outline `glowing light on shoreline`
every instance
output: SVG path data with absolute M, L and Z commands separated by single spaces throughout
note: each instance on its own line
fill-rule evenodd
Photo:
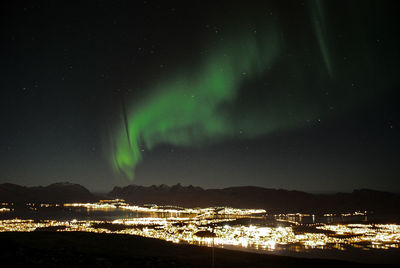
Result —
M 252 219 L 253 215 L 261 212 L 265 214 L 265 210 L 253 209 L 219 208 L 203 208 L 189 209 L 152 206 L 144 207 L 128 205 L 122 200 L 114 201 L 94 203 L 77 203 L 65 204 L 65 207 L 82 207 L 87 209 L 112 210 L 117 208 L 142 212 L 150 212 L 147 217 L 124 219 L 116 219 L 112 221 L 88 220 L 79 220 L 75 219 L 67 221 L 47 220 L 40 221 L 16 219 L 0 220 L 0 232 L 30 232 L 40 230 L 62 231 L 66 232 L 73 231 L 135 235 L 160 239 L 177 243 L 181 242 L 198 245 L 207 246 L 215 245 L 220 247 L 229 246 L 254 249 L 264 251 L 275 251 L 284 250 L 294 246 L 296 250 L 321 249 L 327 249 L 344 250 L 349 247 L 355 247 L 365 249 L 382 249 L 399 248 L 400 242 L 400 225 L 394 224 L 331 224 L 305 225 L 308 229 L 302 232 L 300 224 L 290 224 L 292 217 L 306 216 L 306 214 L 279 214 L 274 217 L 286 218 L 290 226 L 274 226 L 260 224 L 244 225 L 234 220 L 244 217 Z M 169 211 L 172 215 L 166 215 L 165 211 Z M 220 218 L 215 218 L 218 210 Z M 257 219 L 265 219 L 258 215 Z M 49 206 L 39 206 L 45 209 Z M 361 214 L 356 212 L 349 215 Z

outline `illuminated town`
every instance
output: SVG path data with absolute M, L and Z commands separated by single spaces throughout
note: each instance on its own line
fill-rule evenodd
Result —
M 375 224 L 365 223 L 331 224 L 316 223 L 310 224 L 300 224 L 295 217 L 311 217 L 315 215 L 297 214 L 286 214 L 274 215 L 274 224 L 266 224 L 267 215 L 265 210 L 257 209 L 211 208 L 198 208 L 186 209 L 172 206 L 164 207 L 154 205 L 142 206 L 133 206 L 126 203 L 122 200 L 104 200 L 98 203 L 89 203 L 81 204 L 77 203 L 60 205 L 48 204 L 40 204 L 36 207 L 46 208 L 57 206 L 63 206 L 67 208 L 84 208 L 88 210 L 108 210 L 119 209 L 146 213 L 147 217 L 127 218 L 117 219 L 109 221 L 103 220 L 54 220 L 8 219 L 0 220 L 0 232 L 64 231 L 62 232 L 75 231 L 102 233 L 109 233 L 133 235 L 160 239 L 177 243 L 185 243 L 206 246 L 229 247 L 265 251 L 277 251 L 287 249 L 297 251 L 304 251 L 310 249 L 328 249 L 345 250 L 350 247 L 364 249 L 382 249 L 399 248 L 400 242 L 400 225 L 394 224 Z M 9 213 L 12 208 L 1 208 L 0 212 Z M 355 212 L 347 215 L 365 215 L 365 213 Z M 36 208 L 35 204 L 28 204 L 30 208 Z

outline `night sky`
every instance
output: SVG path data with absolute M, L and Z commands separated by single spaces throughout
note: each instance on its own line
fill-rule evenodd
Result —
M 43 185 L 63 181 L 79 183 L 94 191 L 109 190 L 115 185 L 192 184 L 208 188 L 247 185 L 321 192 L 344 191 L 366 188 L 399 192 L 400 126 L 399 108 L 400 70 L 398 19 L 396 1 L 265 1 L 255 2 L 212 1 L 186 2 L 186 6 L 173 1 L 82 1 L 75 5 L 70 1 L 9 1 L 1 7 L 2 33 L 1 41 L 0 118 L 0 181 L 28 185 Z

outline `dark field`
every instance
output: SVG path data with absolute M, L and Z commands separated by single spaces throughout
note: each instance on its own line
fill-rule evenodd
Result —
M 212 249 L 208 248 L 189 245 L 175 244 L 155 239 L 123 235 L 85 233 L 77 232 L 72 233 L 48 232 L 32 232 L 30 233 L 0 233 L 0 256 L 2 267 L 25 267 L 29 266 L 38 267 L 140 267 L 212 267 Z M 339 267 L 343 265 L 350 267 L 393 267 L 395 266 L 372 265 L 325 259 L 309 259 L 250 253 L 216 248 L 214 253 L 215 257 L 214 262 L 214 267 Z

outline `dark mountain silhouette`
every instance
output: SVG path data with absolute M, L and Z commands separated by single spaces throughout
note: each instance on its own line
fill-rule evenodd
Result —
M 140 204 L 147 204 L 152 203 L 160 205 L 173 205 L 185 207 L 229 206 L 240 208 L 262 208 L 272 213 L 295 212 L 311 213 L 334 212 L 372 211 L 396 213 L 400 213 L 400 195 L 392 193 L 366 189 L 356 190 L 350 193 L 322 194 L 314 194 L 298 191 L 291 191 L 280 189 L 272 189 L 248 186 L 244 187 L 232 187 L 221 189 L 203 189 L 199 187 L 189 186 L 185 187 L 179 184 L 170 187 L 165 185 L 144 187 L 146 186 L 131 185 L 124 187 L 115 187 L 108 195 L 113 198 L 121 198 L 133 203 Z
M 86 202 L 95 201 L 100 199 L 94 195 L 87 189 L 79 184 L 75 184 L 67 182 L 63 182 L 61 183 L 56 183 L 43 187 L 44 186 L 27 187 L 9 183 L 0 184 L 0 201 L 3 202 L 23 203 L 32 202 L 56 203 L 73 202 Z
M 163 184 L 158 186 L 147 186 L 130 185 L 123 187 L 116 187 L 108 193 L 108 197 L 124 199 L 128 202 L 140 205 L 148 204 L 167 205 L 186 207 L 200 207 L 227 206 L 239 208 L 263 208 L 269 213 L 328 213 L 362 211 L 400 214 L 400 194 L 365 189 L 355 190 L 350 193 L 322 194 L 313 194 L 300 191 L 292 191 L 280 189 L 271 189 L 251 186 L 237 187 L 232 187 L 221 189 L 205 189 L 193 186 L 183 186 L 179 184 L 168 186 Z M 77 202 L 93 202 L 102 198 L 93 194 L 82 185 L 65 182 L 44 186 L 27 187 L 9 183 L 0 184 L 0 202 L 27 203 L 31 202 L 54 203 Z

